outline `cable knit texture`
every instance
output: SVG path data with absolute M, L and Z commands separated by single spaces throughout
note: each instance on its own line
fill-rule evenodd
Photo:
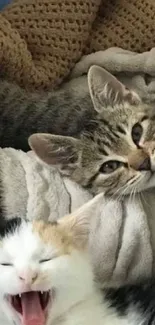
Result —
M 65 76 L 69 73 L 74 64 L 81 56 L 86 43 L 88 39 L 93 22 L 95 18 L 100 4 L 100 0 L 16 0 L 4 10 L 0 19 L 0 55 L 2 66 L 7 74 L 10 78 L 25 86 L 36 88 L 54 86 L 60 83 Z
M 88 48 L 87 53 L 94 51 L 103 50 L 114 46 L 121 47 L 125 49 L 137 52 L 143 52 L 149 50 L 155 46 L 155 0 L 108 0 L 101 7 L 99 11 L 98 16 L 94 25 L 91 40 Z
M 53 88 L 60 84 L 70 72 L 72 68 L 84 53 L 90 53 L 93 51 L 103 50 L 109 47 L 118 46 L 129 50 L 143 52 L 155 46 L 155 4 L 154 0 L 92 0 L 14 0 L 11 4 L 2 11 L 0 15 L 0 69 L 9 79 L 14 80 L 21 85 L 29 89 L 40 88 Z

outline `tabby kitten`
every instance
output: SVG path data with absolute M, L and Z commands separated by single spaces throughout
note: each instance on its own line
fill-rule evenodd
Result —
M 36 94 L 34 95 L 29 95 L 24 91 L 18 88 L 12 88 L 6 83 L 2 83 L 3 87 L 0 93 L 0 110 L 1 114 L 0 127 L 0 144 L 3 146 L 10 146 L 27 150 L 27 137 L 34 132 L 49 132 L 56 135 L 38 135 L 36 141 L 36 135 L 30 138 L 30 145 L 45 162 L 58 166 L 63 174 L 69 176 L 75 181 L 88 189 L 95 194 L 103 191 L 107 194 L 115 194 L 122 195 L 143 190 L 154 185 L 155 156 L 154 152 L 155 146 L 155 110 L 154 106 L 142 103 L 138 95 L 134 92 L 128 89 L 113 76 L 102 68 L 93 65 L 88 72 L 88 83 L 85 77 L 76 79 L 65 85 L 62 89 L 44 96 Z
M 22 219 L 13 219 L 6 222 L 4 226 L 0 230 L 0 290 L 1 294 L 0 299 L 0 321 L 3 312 L 6 316 L 6 322 L 3 318 L 3 325 L 9 325 L 13 324 L 20 325 L 102 325 L 100 324 L 109 325 L 113 324 L 117 325 L 131 325 L 154 324 L 155 320 L 155 283 L 145 284 L 125 287 L 121 287 L 117 289 L 105 289 L 101 291 L 97 288 L 93 278 L 93 273 L 87 249 L 89 235 L 91 227 L 91 217 L 87 211 L 88 207 L 92 202 L 92 200 L 74 214 L 61 219 L 57 222 L 53 223 L 46 223 L 42 221 L 27 222 Z
M 72 137 L 57 136 L 48 134 L 34 134 L 29 139 L 29 143 L 31 147 L 42 160 L 49 164 L 57 165 L 63 174 L 69 176 L 75 181 L 84 187 L 89 189 L 92 193 L 96 194 L 102 191 L 109 195 L 123 195 L 141 191 L 155 186 L 155 107 L 142 103 L 137 94 L 127 89 L 113 76 L 103 69 L 95 66 L 90 68 L 88 75 L 88 82 L 91 96 L 94 107 L 98 114 L 95 118 L 93 131 L 84 132 L 78 140 Z

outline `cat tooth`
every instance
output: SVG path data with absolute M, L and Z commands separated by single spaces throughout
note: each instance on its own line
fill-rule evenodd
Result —
M 21 298 L 21 294 L 19 294 L 19 298 Z
M 42 296 L 44 292 L 42 290 L 41 292 Z

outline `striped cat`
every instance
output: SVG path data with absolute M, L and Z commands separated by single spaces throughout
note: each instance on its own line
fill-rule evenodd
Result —
M 0 144 L 2 147 L 7 146 L 11 146 L 19 149 L 28 150 L 28 146 L 27 139 L 30 134 L 36 132 L 44 132 L 53 133 L 54 135 L 37 136 L 37 142 L 34 135 L 30 141 L 30 145 L 43 160 L 50 164 L 57 165 L 63 174 L 70 177 L 75 181 L 96 194 L 102 191 L 108 194 L 128 194 L 146 189 L 154 185 L 155 157 L 155 106 L 142 103 L 140 99 L 136 93 L 128 89 L 109 73 L 103 69 L 93 65 L 88 72 L 88 80 L 84 77 L 72 81 L 65 85 L 59 90 L 45 95 L 39 94 L 30 94 L 16 86 L 12 86 L 5 82 L 0 82 Z

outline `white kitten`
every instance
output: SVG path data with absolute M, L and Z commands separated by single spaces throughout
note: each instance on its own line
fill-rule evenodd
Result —
M 154 300 L 155 296 L 155 285 L 127 287 L 116 289 L 110 289 L 102 291 L 98 290 L 94 281 L 92 267 L 89 261 L 87 247 L 90 230 L 91 217 L 88 212 L 96 197 L 93 200 L 85 205 L 72 215 L 61 219 L 57 222 L 51 223 L 46 223 L 42 221 L 27 222 L 17 218 L 6 222 L 0 230 L 0 290 L 2 297 L 3 304 L 1 306 L 7 317 L 10 324 L 25 325 L 87 325 L 102 324 L 106 325 L 117 324 L 130 325 L 151 324 L 154 322 L 155 314 Z M 1 324 L 6 325 L 7 323 L 1 321 Z

